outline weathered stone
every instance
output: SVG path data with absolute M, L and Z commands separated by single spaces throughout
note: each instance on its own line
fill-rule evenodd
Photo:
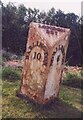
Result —
M 24 64 L 22 77 L 21 82 L 20 93 L 27 96 L 36 101 L 40 103 L 44 104 L 50 100 L 51 99 L 53 99 L 57 97 L 59 92 L 59 85 L 62 72 L 64 65 L 65 58 L 68 45 L 68 39 L 70 34 L 70 30 L 66 28 L 63 28 L 54 26 L 46 25 L 38 23 L 33 23 L 33 21 L 30 25 L 29 32 L 28 40 L 26 48 L 25 59 Z

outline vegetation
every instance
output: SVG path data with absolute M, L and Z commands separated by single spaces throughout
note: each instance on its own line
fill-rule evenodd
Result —
M 16 96 L 17 89 L 18 91 L 20 87 L 20 83 L 19 79 L 20 79 L 18 75 L 20 75 L 21 72 L 22 71 L 17 68 L 3 67 L 4 70 L 2 71 L 3 81 L 2 95 L 3 99 L 2 104 L 2 118 L 36 118 L 34 119 L 41 118 L 80 118 L 81 116 L 82 108 L 81 93 L 82 91 L 79 86 L 79 83 L 77 83 L 77 88 L 71 84 L 75 84 L 75 80 L 78 81 L 82 81 L 81 76 L 79 71 L 79 74 L 74 73 L 70 73 L 70 72 L 65 75 L 65 81 L 64 79 L 63 84 L 60 84 L 60 90 L 59 99 L 57 99 L 48 105 L 49 106 L 43 107 L 43 108 L 36 103 L 32 103 L 32 102 L 28 100 L 29 101 L 22 100 Z M 4 71 L 6 72 L 3 72 Z
M 4 49 L 2 52 L 2 61 L 7 62 L 5 61 L 11 60 L 12 53 L 8 52 L 7 53 Z
M 0 79 L 2 79 L 2 67 L 0 67 Z
M 78 90 L 78 88 L 74 88 L 74 86 L 72 86 L 72 84 L 75 84 L 75 81 L 71 83 L 71 85 L 70 87 L 66 85 L 70 83 L 69 82 L 68 80 L 72 81 L 74 79 L 78 80 L 79 77 L 80 79 L 80 71 L 79 74 L 74 73 L 67 73 L 64 78 L 65 78 L 64 83 L 67 83 L 65 84 L 60 84 L 60 90 L 59 99 L 56 100 L 51 103 L 47 106 L 43 108 L 36 103 L 32 103 L 32 102 L 28 100 L 29 101 L 22 100 L 16 96 L 17 89 L 18 91 L 20 87 L 20 85 L 19 76 L 21 72 L 18 68 L 3 67 L 2 76 L 4 76 L 3 79 L 2 97 L 3 98 L 2 105 L 2 118 L 37 118 L 35 119 L 40 118 L 80 118 L 81 116 L 82 106 L 81 108 L 82 103 L 81 98 L 81 92 L 80 86 Z
M 29 25 L 32 21 L 37 22 L 53 25 L 69 28 L 70 28 L 71 32 L 70 40 L 69 45 L 68 51 L 67 54 L 67 58 L 66 60 L 68 65 L 77 65 L 81 66 L 81 44 L 83 47 L 82 43 L 81 38 L 81 30 L 83 27 L 80 23 L 79 20 L 79 19 L 82 20 L 77 15 L 73 13 L 69 13 L 65 14 L 63 11 L 59 10 L 56 11 L 56 8 L 51 8 L 46 14 L 45 10 L 44 12 L 40 12 L 38 9 L 34 8 L 35 9 L 27 8 L 22 4 L 17 8 L 13 3 L 8 3 L 7 5 L 3 5 L 5 4 L 1 2 L 0 3 L 2 7 L 2 32 L 3 36 L 2 37 L 3 41 L 2 46 L 6 51 L 15 53 L 19 55 L 20 55 L 24 54 L 26 47 L 27 37 L 29 29 Z
M 83 71 L 76 73 L 67 72 L 65 75 L 64 79 L 62 84 L 60 84 L 60 92 L 59 99 L 54 101 L 51 103 L 46 107 L 42 108 L 37 104 L 35 104 L 29 101 L 22 100 L 16 96 L 16 92 L 19 88 L 20 84 L 19 78 L 20 79 L 21 72 L 21 68 L 6 67 L 4 63 L 10 60 L 12 60 L 21 59 L 20 55 L 21 56 L 24 54 L 26 47 L 27 38 L 29 29 L 29 25 L 32 21 L 35 22 L 59 26 L 67 28 L 70 28 L 71 32 L 71 33 L 67 55 L 66 61 L 67 65 L 74 65 L 81 66 L 82 62 L 81 51 L 83 48 L 82 49 L 81 44 L 83 47 L 83 40 L 81 40 L 81 36 L 83 31 L 83 24 L 80 24 L 81 17 L 80 19 L 76 14 L 72 13 L 66 13 L 66 15 L 63 11 L 59 10 L 55 11 L 57 10 L 55 8 L 51 8 L 48 12 L 43 11 L 43 12 L 35 8 L 34 9 L 28 8 L 27 8 L 22 4 L 17 7 L 12 3 L 9 3 L 6 5 L 0 1 L 0 10 L 2 7 L 2 35 L 3 33 L 2 40 L 3 40 L 2 45 L 3 50 L 2 53 L 2 59 L 0 55 L 0 90 L 1 92 L 1 84 L 2 86 L 1 80 L 1 78 L 3 82 L 2 95 L 3 100 L 4 101 L 0 100 L 0 104 L 2 101 L 2 117 L 5 118 L 37 118 L 80 118 L 81 116 L 81 111 L 83 112 L 82 108 L 81 93 L 83 88 L 81 85 L 83 82 Z M 0 92 L 0 97 L 1 97 L 1 93 Z M 1 66 L 2 64 L 3 68 Z
M 71 87 L 83 89 L 82 83 L 83 85 L 83 79 L 81 75 L 81 72 L 76 72 L 78 73 L 74 72 L 75 73 L 71 72 L 69 72 L 65 74 L 63 82 L 63 85 L 71 86 Z
M 19 55 L 18 57 L 16 54 L 9 52 L 8 52 L 4 50 L 2 50 L 2 62 L 6 62 L 10 60 L 15 60 L 19 59 Z
M 11 82 L 7 80 L 8 81 L 4 80 L 6 81 L 3 81 L 3 100 L 2 107 L 3 105 L 2 110 L 2 117 L 5 118 L 37 118 L 35 119 L 40 118 L 80 118 L 81 116 L 81 93 L 80 89 L 74 89 L 70 87 L 68 87 L 61 85 L 60 88 L 60 93 L 59 100 L 57 100 L 54 102 L 50 104 L 48 104 L 50 105 L 44 108 L 41 108 L 38 104 L 34 104 L 29 101 L 26 102 L 25 100 L 21 100 L 20 98 L 16 97 L 16 92 L 19 88 L 19 81 Z
M 4 67 L 2 70 L 2 79 L 4 80 L 5 79 L 13 81 L 15 80 L 19 80 L 20 78 L 20 71 L 17 70 L 17 69 L 10 67 Z
M 73 79 L 80 79 L 81 77 L 81 73 L 78 72 L 78 73 L 73 72 L 75 73 L 69 72 L 67 73 L 66 74 L 65 80 L 66 78 L 66 80 Z

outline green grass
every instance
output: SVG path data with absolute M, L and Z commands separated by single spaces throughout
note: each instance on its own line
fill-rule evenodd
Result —
M 20 79 L 20 77 L 21 71 L 20 71 L 17 69 L 10 67 L 3 67 L 2 70 L 2 76 L 3 80 L 8 79 L 6 80 L 14 81 Z
M 61 100 L 62 100 L 70 105 L 71 105 L 76 108 L 80 111 L 82 111 L 82 100 L 81 102 L 82 98 L 81 100 L 81 94 L 83 91 L 82 91 L 79 89 L 73 88 L 71 87 L 61 86 L 60 95 Z
M 72 79 L 81 79 L 81 73 L 82 71 L 78 72 L 70 72 L 66 73 L 65 77 L 63 78 L 67 80 Z
M 11 82 L 7 80 L 8 81 L 4 80 L 6 81 L 3 81 L 3 88 L 2 92 L 3 98 L 2 107 L 3 105 L 2 110 L 2 117 L 5 118 L 37 118 L 35 119 L 40 118 L 77 118 L 81 117 L 81 93 L 80 89 L 74 89 L 70 87 L 68 87 L 61 85 L 60 87 L 60 91 L 59 100 L 56 101 L 52 103 L 48 107 L 44 108 L 44 109 L 39 106 L 39 105 L 28 102 L 30 101 L 26 102 L 25 100 L 21 100 L 20 98 L 16 97 L 16 91 L 19 89 L 20 83 L 19 81 Z
M 83 85 L 82 87 L 83 82 L 83 78 L 81 74 L 81 70 L 80 72 L 69 72 L 64 75 L 64 79 L 62 83 L 64 84 L 62 85 L 65 85 L 70 86 L 75 88 L 79 88 L 83 89 Z

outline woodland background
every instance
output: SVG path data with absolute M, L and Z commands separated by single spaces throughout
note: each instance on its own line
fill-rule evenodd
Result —
M 70 28 L 71 32 L 71 33 L 68 50 L 67 53 L 66 61 L 67 65 L 74 66 L 81 66 L 82 62 L 82 48 L 83 44 L 82 39 L 83 24 L 81 24 L 81 19 L 82 21 L 83 17 L 80 18 L 79 16 L 74 13 L 69 13 L 65 14 L 64 12 L 59 9 L 60 10 L 56 10 L 56 8 L 51 8 L 48 12 L 37 10 L 39 9 L 33 8 L 35 9 L 27 8 L 22 4 L 21 3 L 18 7 L 13 4 L 14 3 L 9 3 L 6 5 L 0 1 L 1 6 L 2 10 L 2 47 L 5 51 L 13 53 L 19 56 L 24 54 L 24 53 L 26 49 L 26 45 L 29 28 L 29 25 L 31 21 L 47 24 L 54 25 L 67 28 Z

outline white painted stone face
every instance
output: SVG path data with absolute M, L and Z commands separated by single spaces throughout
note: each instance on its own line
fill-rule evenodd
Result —
M 25 95 L 26 95 L 32 99 L 39 102 L 44 104 L 52 98 L 54 98 L 58 96 L 59 90 L 59 85 L 63 68 L 64 64 L 64 62 L 68 45 L 68 38 L 70 34 L 70 30 L 69 29 L 53 26 L 45 25 L 37 23 L 31 23 L 30 25 L 29 34 L 25 56 L 25 60 L 23 69 L 23 73 L 22 77 L 21 86 L 20 92 Z
M 48 99 L 52 96 L 55 96 L 56 98 L 57 94 L 57 88 L 58 90 L 57 85 L 58 84 L 59 86 L 59 82 L 62 69 L 61 68 L 62 60 L 62 56 L 63 58 L 62 53 L 60 49 L 59 51 L 57 51 L 54 57 L 53 65 L 50 69 L 50 70 L 47 81 L 46 85 L 45 94 L 44 98 L 46 99 L 47 97 Z M 60 59 L 58 63 L 57 62 L 57 57 L 60 56 Z

